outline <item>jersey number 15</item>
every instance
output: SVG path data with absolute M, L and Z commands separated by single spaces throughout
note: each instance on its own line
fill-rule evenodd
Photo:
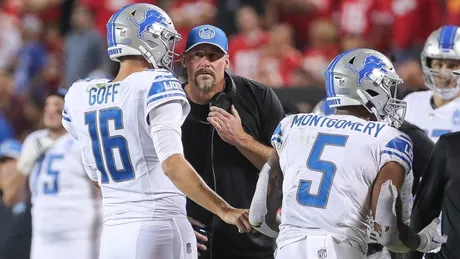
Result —
M 349 136 L 319 133 L 310 152 L 307 163 L 308 172 L 319 172 L 323 174 L 319 184 L 319 189 L 317 194 L 311 194 L 311 190 L 312 180 L 300 180 L 300 181 L 297 193 L 297 200 L 301 205 L 305 206 L 321 208 L 326 208 L 329 195 L 333 182 L 336 171 L 336 165 L 331 161 L 326 161 L 321 159 L 323 151 L 326 146 L 330 146 L 345 147 Z
M 117 107 L 94 111 L 85 113 L 85 124 L 88 125 L 89 132 L 92 144 L 92 148 L 97 168 L 101 174 L 101 183 L 105 183 L 109 182 L 109 174 L 112 181 L 119 182 L 130 180 L 135 178 L 134 170 L 130 159 L 128 146 L 126 138 L 121 135 L 109 135 L 109 121 L 113 121 L 115 130 L 120 130 L 124 129 L 123 120 L 123 113 L 121 109 Z M 122 166 L 121 170 L 117 168 L 115 161 L 114 150 L 118 148 Z

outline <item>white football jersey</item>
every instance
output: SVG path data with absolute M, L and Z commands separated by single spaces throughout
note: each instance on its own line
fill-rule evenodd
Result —
M 31 172 L 29 179 L 29 186 L 32 196 L 32 222 L 34 236 L 39 235 L 39 236 L 60 239 L 88 237 L 97 238 L 98 226 L 101 222 L 101 218 L 100 197 L 99 192 L 88 178 L 83 167 L 78 142 L 69 134 L 65 134 L 56 140 L 56 141 L 38 161 Z M 48 130 L 40 130 L 31 134 L 26 138 L 25 142 L 31 141 L 37 137 L 50 134 Z
M 278 245 L 282 246 L 300 239 L 307 234 L 329 234 L 340 240 L 349 239 L 360 244 L 363 251 L 367 250 L 370 210 L 370 201 L 372 186 L 375 179 L 381 168 L 389 161 L 395 161 L 404 167 L 407 173 L 411 170 L 413 156 L 412 151 L 412 142 L 405 134 L 383 122 L 372 122 L 348 115 L 332 115 L 326 116 L 314 114 L 298 114 L 289 116 L 282 120 L 272 136 L 272 144 L 278 152 L 280 160 L 280 165 L 284 175 L 280 233 L 277 241 Z
M 180 102 L 183 108 L 183 123 L 190 109 L 186 96 L 176 77 L 169 70 L 159 69 L 157 70 L 147 70 L 132 74 L 122 81 L 112 82 L 106 79 L 99 79 L 78 81 L 71 86 L 65 98 L 65 107 L 63 113 L 63 125 L 80 142 L 84 165 L 89 177 L 100 184 L 103 197 L 104 223 L 109 225 L 161 218 L 168 218 L 186 215 L 185 207 L 186 199 L 183 193 L 179 191 L 164 173 L 156 152 L 151 138 L 148 114 L 158 106 L 167 102 Z
M 407 102 L 407 109 L 405 119 L 406 120 L 424 130 L 428 137 L 436 143 L 440 136 L 446 133 L 460 130 L 460 98 L 457 98 L 451 101 L 447 104 L 435 109 L 434 110 L 431 104 L 431 99 L 433 95 L 432 91 L 423 91 L 419 92 L 414 92 L 406 96 L 403 100 Z

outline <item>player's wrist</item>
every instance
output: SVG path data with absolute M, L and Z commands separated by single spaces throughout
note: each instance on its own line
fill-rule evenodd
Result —
M 229 205 L 229 204 L 222 200 L 222 205 L 221 203 L 218 209 L 218 212 L 216 214 L 222 219 L 224 218 L 231 209 L 233 209 L 233 207 Z
M 419 244 L 416 249 L 417 251 L 424 252 L 425 249 L 428 243 L 428 239 L 425 234 L 421 233 L 419 233 L 416 235 L 418 238 L 418 244 Z

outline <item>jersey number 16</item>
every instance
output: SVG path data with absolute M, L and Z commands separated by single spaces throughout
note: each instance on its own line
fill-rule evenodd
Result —
M 117 107 L 112 108 L 104 109 L 85 113 L 85 124 L 88 125 L 89 132 L 92 144 L 92 148 L 97 168 L 101 174 L 101 183 L 105 183 L 109 182 L 109 174 L 111 179 L 116 182 L 120 182 L 130 180 L 135 178 L 134 170 L 130 159 L 128 146 L 126 138 L 121 135 L 109 135 L 109 121 L 113 121 L 115 130 L 120 130 L 124 129 L 123 120 L 123 113 L 121 109 Z M 118 169 L 115 162 L 114 150 L 117 148 L 121 159 L 122 168 Z
M 311 194 L 311 189 L 312 180 L 300 180 L 300 181 L 297 193 L 297 200 L 301 205 L 305 206 L 321 208 L 326 208 L 329 195 L 333 182 L 336 171 L 336 165 L 331 161 L 326 161 L 321 159 L 323 151 L 326 146 L 330 146 L 345 147 L 349 136 L 319 133 L 314 143 L 307 161 L 307 165 L 308 171 L 322 173 L 321 179 L 319 185 L 319 189 L 317 194 Z

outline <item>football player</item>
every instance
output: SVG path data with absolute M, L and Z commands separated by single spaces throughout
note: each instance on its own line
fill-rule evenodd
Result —
M 330 107 L 336 109 L 336 113 L 328 116 L 313 114 L 298 114 L 289 116 L 282 120 L 272 136 L 272 143 L 275 149 L 267 163 L 261 171 L 255 195 L 250 210 L 250 221 L 254 228 L 273 237 L 278 236 L 276 258 L 365 258 L 368 240 L 369 218 L 373 219 L 377 241 L 393 251 L 402 252 L 411 250 L 428 251 L 446 241 L 446 237 L 441 237 L 436 231 L 437 220 L 418 233 L 413 233 L 402 220 L 401 199 L 399 195 L 406 176 L 412 168 L 412 143 L 408 136 L 398 130 L 404 119 L 405 103 L 395 98 L 397 85 L 402 82 L 389 59 L 379 52 L 368 49 L 354 49 L 340 54 L 329 65 L 326 71 L 326 83 L 327 101 Z M 276 216 L 276 211 L 283 203 L 280 226 Z
M 438 140 L 441 135 L 450 132 L 460 130 L 460 93 L 459 76 L 452 73 L 455 70 L 460 69 L 460 31 L 458 26 L 446 25 L 431 33 L 426 42 L 423 50 L 421 54 L 421 61 L 423 69 L 425 85 L 430 90 L 411 93 L 404 98 L 407 103 L 407 107 L 406 120 L 423 129 L 428 136 L 435 142 Z
M 88 178 L 83 166 L 78 142 L 63 128 L 61 121 L 66 89 L 61 89 L 48 97 L 45 103 L 43 121 L 46 129 L 35 131 L 26 137 L 17 165 L 17 172 L 12 177 L 11 184 L 4 189 L 5 198 L 9 204 L 15 204 L 20 197 L 18 191 L 25 186 L 28 178 L 28 186 L 31 193 L 32 209 L 32 238 L 31 259 L 51 258 L 65 258 L 98 259 L 102 216 L 99 191 Z
M 84 165 L 90 178 L 99 184 L 103 197 L 104 227 L 102 236 L 100 259 L 159 258 L 166 259 L 197 258 L 197 246 L 194 232 L 186 216 L 186 195 L 199 204 L 220 217 L 225 222 L 236 225 L 241 233 L 250 229 L 247 210 L 233 208 L 209 188 L 184 158 L 181 140 L 181 125 L 190 111 L 189 103 L 178 79 L 170 72 L 175 55 L 174 46 L 181 38 L 168 15 L 155 5 L 140 3 L 125 6 L 113 14 L 107 24 L 108 55 L 111 59 L 120 63 L 119 73 L 112 81 L 105 79 L 88 79 L 75 82 L 69 89 L 63 113 L 63 125 L 80 142 Z

